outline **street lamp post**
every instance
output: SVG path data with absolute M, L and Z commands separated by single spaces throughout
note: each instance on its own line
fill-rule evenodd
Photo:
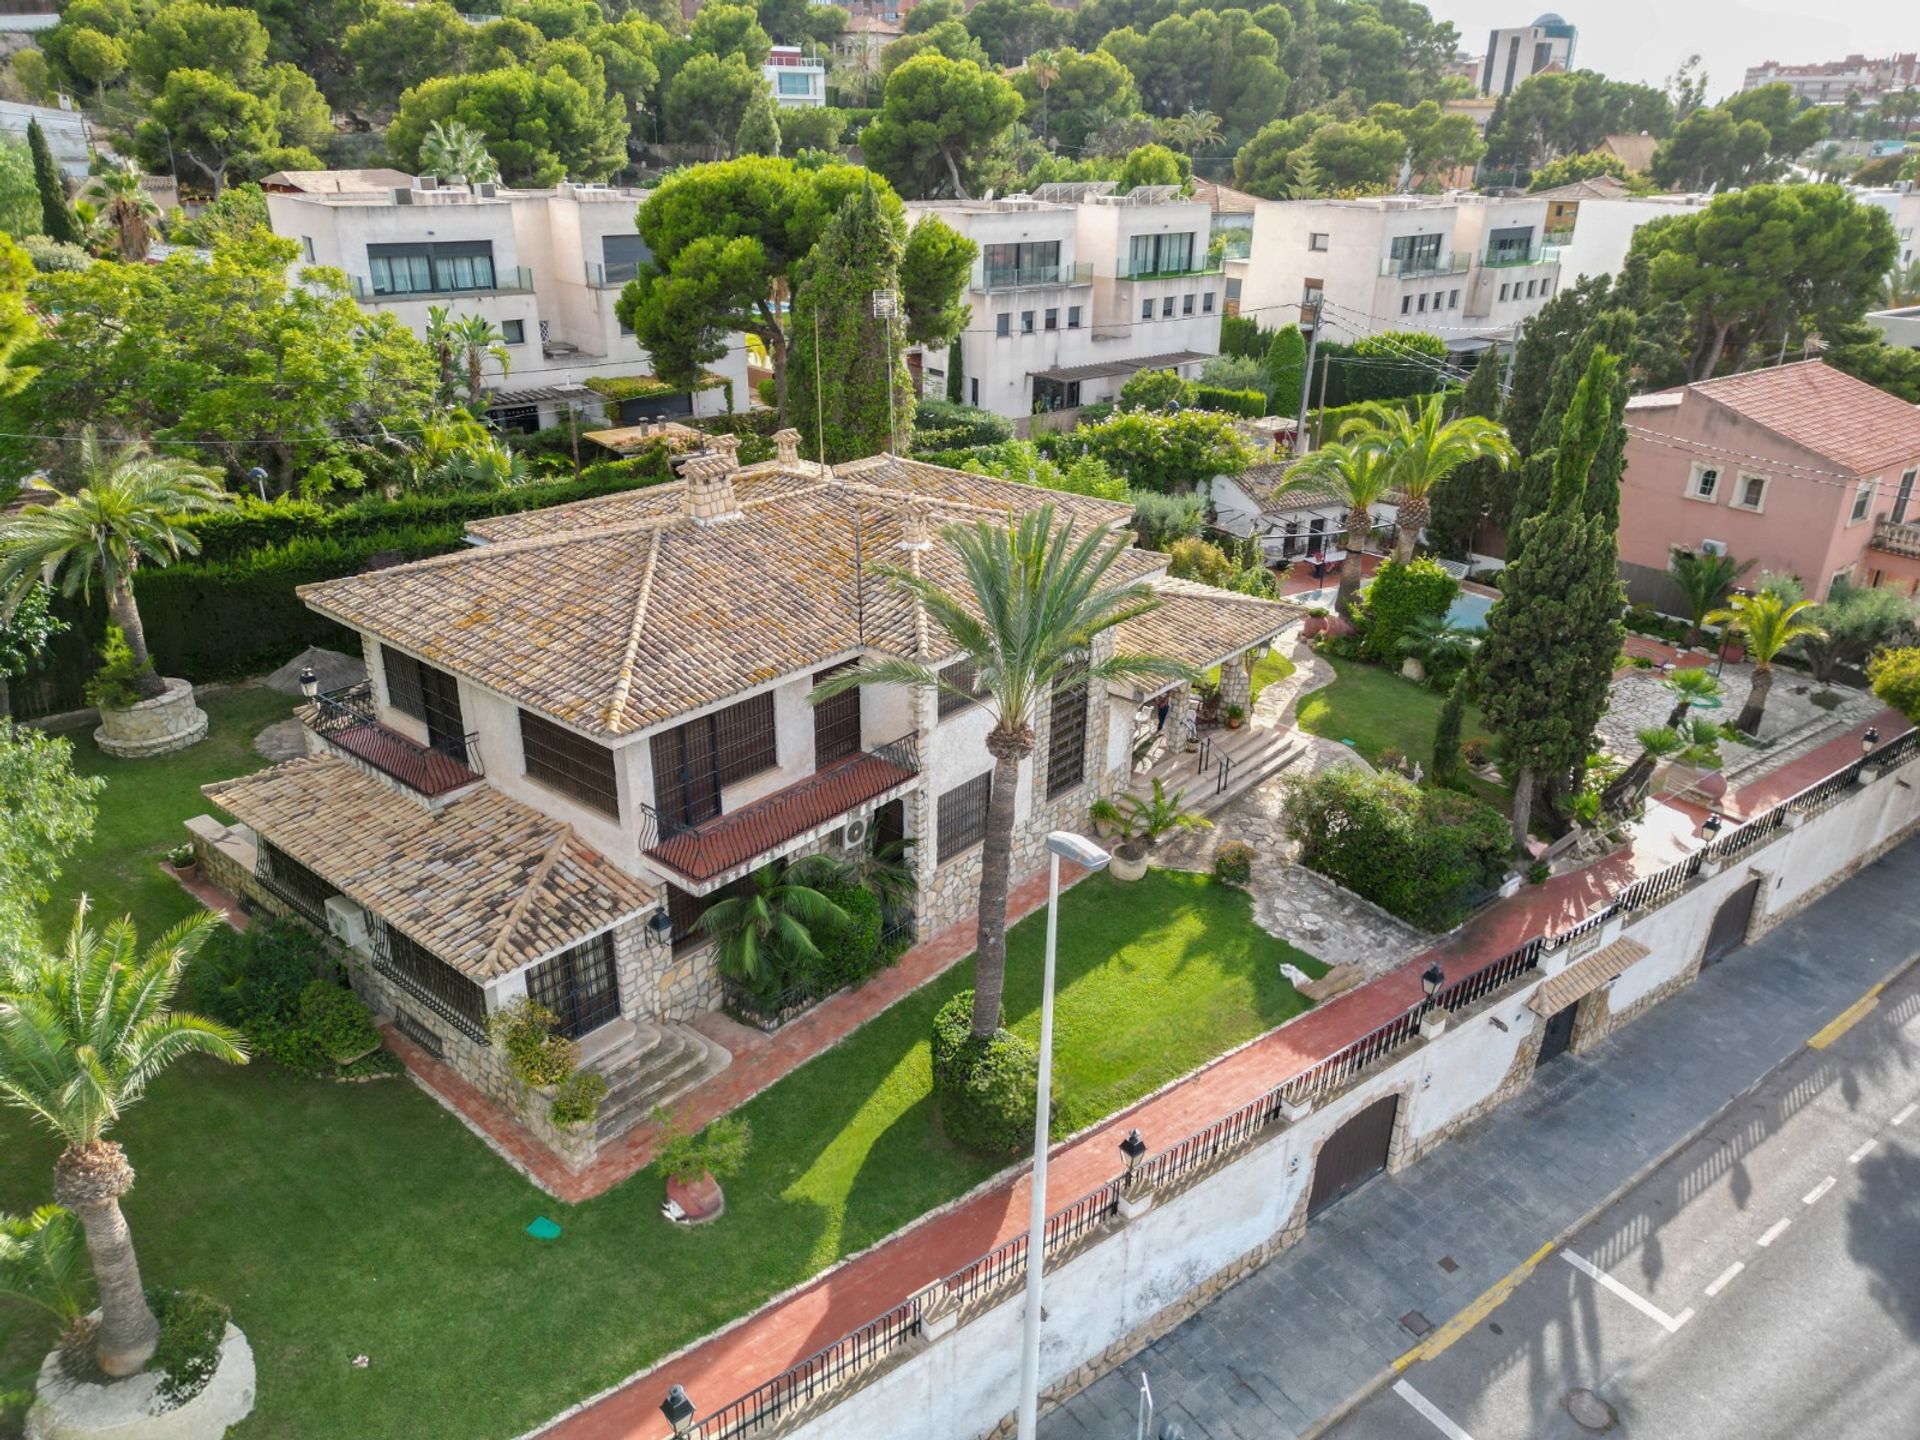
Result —
M 886 326 L 886 348 L 887 360 L 885 386 L 887 395 L 889 419 L 888 453 L 898 453 L 899 441 L 895 416 L 894 375 L 892 370 L 893 356 L 893 322 L 898 312 L 898 297 L 895 292 L 885 289 L 877 289 L 871 292 L 872 310 L 874 316 L 884 321 Z
M 1063 857 L 1091 871 L 1105 868 L 1111 856 L 1087 838 L 1070 832 L 1054 830 L 1045 838 L 1049 857 L 1049 887 L 1040 1036 L 1033 1167 L 1030 1185 L 1030 1219 L 1026 1266 L 1025 1313 L 1021 1381 L 1018 1408 L 1018 1440 L 1035 1440 L 1039 1381 L 1039 1348 L 1042 1311 L 1042 1290 L 1053 1027 L 1054 985 L 1060 866 Z

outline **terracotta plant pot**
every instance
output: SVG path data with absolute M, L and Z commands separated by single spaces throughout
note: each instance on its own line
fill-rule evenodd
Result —
M 1236 730 L 1240 728 L 1243 722 L 1242 717 L 1229 716 L 1226 722 L 1227 728 L 1232 730 Z
M 1111 875 L 1117 880 L 1124 882 L 1133 882 L 1142 879 L 1147 867 L 1147 851 L 1142 847 L 1137 853 L 1129 854 L 1129 847 L 1115 847 L 1108 869 Z
M 1309 640 L 1317 637 L 1326 630 L 1328 623 L 1328 617 L 1324 616 L 1309 615 L 1304 621 L 1302 627 L 1302 637 Z
M 190 882 L 196 880 L 199 874 L 199 866 L 197 859 L 183 864 L 169 862 L 169 867 L 179 879 Z
M 706 1223 L 718 1218 L 725 1210 L 725 1200 L 721 1185 L 710 1173 L 702 1172 L 699 1176 L 689 1179 L 670 1177 L 666 1185 L 666 1196 L 684 1213 L 680 1223 L 695 1224 Z

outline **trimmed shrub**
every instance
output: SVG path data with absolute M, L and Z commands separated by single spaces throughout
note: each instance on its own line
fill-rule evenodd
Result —
M 1405 565 L 1391 559 L 1385 562 L 1363 595 L 1364 632 L 1363 651 L 1368 658 L 1397 667 L 1403 657 L 1398 646 L 1403 635 L 1423 616 L 1444 617 L 1460 591 L 1460 584 L 1430 557 L 1420 557 Z
M 1039 1058 L 1033 1047 L 1004 1028 L 982 1041 L 971 1034 L 972 989 L 955 994 L 935 1015 L 932 1038 L 933 1087 L 946 1132 L 957 1144 L 991 1153 L 1015 1153 L 1032 1143 Z
M 556 1125 L 567 1128 L 582 1126 L 594 1121 L 601 1103 L 608 1092 L 608 1084 L 604 1076 L 595 1071 L 575 1071 L 556 1087 L 549 1106 L 549 1116 Z
M 1124 383 L 1119 393 L 1121 407 L 1159 410 L 1191 404 L 1193 386 L 1171 369 L 1146 369 L 1137 372 Z
M 843 987 L 856 985 L 881 968 L 882 906 L 873 892 L 858 884 L 820 886 L 822 895 L 845 911 L 849 923 L 812 936 L 821 956 L 808 979 L 819 993 L 825 994 Z
M 1245 885 L 1250 881 L 1252 866 L 1257 853 L 1251 845 L 1241 841 L 1226 841 L 1218 847 L 1214 858 L 1213 873 L 1215 879 L 1225 883 Z
M 156 1348 L 147 1368 L 160 1374 L 155 1396 L 169 1410 L 183 1405 L 202 1392 L 218 1368 L 219 1354 L 230 1312 L 225 1304 L 203 1293 L 155 1288 L 146 1294 L 159 1324 Z
M 956 450 L 1003 443 L 1013 438 L 1013 426 L 1006 418 L 980 408 L 941 400 L 920 400 L 915 407 L 911 448 L 916 457 L 931 452 Z
M 314 980 L 301 997 L 301 1026 L 329 1061 L 337 1065 L 348 1064 L 378 1047 L 382 1039 L 367 1007 L 349 987 L 329 980 Z
M 1221 354 L 1264 362 L 1271 344 L 1272 332 L 1262 328 L 1257 320 L 1243 316 L 1224 316 L 1221 321 L 1219 346 Z
M 1198 408 L 1229 413 L 1252 419 L 1258 419 L 1269 413 L 1265 391 L 1255 389 L 1229 389 L 1202 383 L 1195 383 L 1189 387 L 1189 402 Z
M 523 997 L 493 1014 L 489 1022 L 490 1037 L 507 1055 L 509 1066 L 517 1078 L 529 1085 L 542 1088 L 560 1085 L 576 1072 L 580 1056 L 577 1043 L 553 1032 L 559 1018 L 553 1012 L 532 999 Z

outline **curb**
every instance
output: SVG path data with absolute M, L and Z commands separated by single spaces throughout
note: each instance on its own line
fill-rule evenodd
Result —
M 1703 1137 L 1726 1113 L 1770 1081 L 1808 1047 L 1802 1042 L 1711 1114 L 1646 1163 L 1579 1216 L 1550 1236 L 1544 1243 L 1555 1250 L 1562 1249 L 1569 1238 L 1590 1224 L 1665 1164 Z M 1300 1432 L 1296 1440 L 1317 1440 L 1406 1373 L 1389 1364 L 1341 1403 Z M 1892 985 L 1920 963 L 1920 950 L 1897 963 L 1879 983 L 1882 989 Z

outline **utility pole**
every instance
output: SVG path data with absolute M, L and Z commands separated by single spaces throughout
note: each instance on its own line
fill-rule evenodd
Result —
M 1514 323 L 1513 352 L 1503 370 L 1501 401 L 1503 412 L 1510 394 L 1514 372 L 1517 367 L 1518 349 L 1524 330 L 1527 316 Z
M 573 401 L 568 399 L 567 408 L 572 456 L 573 479 L 578 483 L 581 473 L 577 419 L 577 410 Z
M 1306 415 L 1324 303 L 1324 291 L 1310 306 L 1302 305 L 1303 313 L 1311 309 L 1313 326 L 1304 367 L 1294 441 L 1294 452 L 1297 456 L 1305 453 L 1306 425 Z

